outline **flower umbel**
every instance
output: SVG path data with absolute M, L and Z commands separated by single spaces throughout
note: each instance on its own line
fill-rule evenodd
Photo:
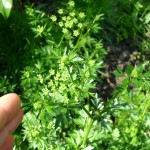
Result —
M 63 16 L 62 19 L 64 21 L 66 21 L 67 17 L 66 19 L 66 16 Z
M 41 74 L 37 75 L 38 79 L 40 82 L 41 83 L 43 83 L 43 79 Z
M 73 13 L 72 11 L 69 15 L 72 17 L 76 16 L 75 15 L 74 11 Z
M 43 95 L 46 95 L 44 96 L 48 95 L 49 91 L 47 88 L 43 88 L 45 89 L 42 89 Z
M 44 29 L 44 27 L 42 26 L 38 26 L 37 28 L 37 32 L 42 33 Z
M 34 109 L 37 109 L 41 108 L 41 103 L 39 102 L 37 102 L 33 104 Z
M 59 26 L 62 27 L 64 26 L 62 25 L 64 25 L 62 21 L 60 23 L 59 21 Z
M 50 68 L 49 72 L 51 76 L 55 74 L 55 70 L 51 69 Z
M 50 17 L 53 22 L 56 22 L 57 18 L 55 15 L 53 15 Z
M 79 34 L 79 31 L 78 30 L 74 30 L 73 33 L 73 34 L 76 38 Z
M 82 23 L 78 23 L 78 27 L 81 28 L 82 28 L 83 24 L 82 26 Z
M 68 4 L 69 6 L 74 7 L 75 3 L 74 1 L 69 1 Z
M 75 23 L 79 22 L 78 21 L 75 17 L 72 21 Z
M 63 9 L 59 9 L 58 12 L 59 14 L 63 14 Z
M 85 16 L 84 12 L 80 12 L 79 15 L 79 17 L 83 19 Z
M 68 31 L 66 28 L 63 28 L 62 31 L 65 35 Z

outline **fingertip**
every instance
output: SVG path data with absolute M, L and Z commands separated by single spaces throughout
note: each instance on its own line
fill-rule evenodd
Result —
M 21 108 L 21 100 L 18 94 L 14 93 L 11 93 L 4 95 L 7 96 L 7 97 L 12 99 L 16 101 L 20 106 Z
M 14 103 L 18 104 L 21 108 L 21 100 L 18 94 L 14 93 L 10 93 L 5 95 L 4 94 L 1 98 L 0 96 L 0 103 L 1 101 L 5 101 L 9 100 L 10 102 L 10 100 L 14 101 Z
M 8 122 L 14 117 L 15 117 L 18 112 L 19 111 L 21 106 L 21 102 L 20 98 L 17 94 L 13 93 L 9 93 L 11 94 L 7 94 L 1 97 L 0 98 L 0 122 L 2 122 L 1 126 L 0 124 L 0 129 Z

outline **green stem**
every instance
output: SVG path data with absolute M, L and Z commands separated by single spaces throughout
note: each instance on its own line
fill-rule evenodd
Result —
M 90 118 L 87 118 L 86 121 L 86 125 L 84 131 L 83 143 L 82 144 L 85 149 L 86 146 L 86 142 L 88 138 L 89 133 L 93 124 L 94 120 Z
M 150 103 L 150 99 L 149 99 L 146 105 L 142 114 L 140 118 L 140 120 L 143 120 L 145 114 L 149 107 Z
M 82 30 L 79 36 L 75 45 L 72 51 L 74 52 L 78 46 L 80 42 L 80 40 L 82 36 Z
M 83 110 L 87 113 L 87 117 L 85 123 L 84 134 L 82 146 L 85 148 L 86 146 L 86 142 L 88 138 L 89 133 L 92 127 L 94 121 L 92 116 L 89 111 L 90 111 L 90 105 L 88 100 L 88 102 L 87 106 L 88 104 L 87 109 L 84 107 L 83 106 Z
M 84 106 L 83 105 L 83 109 L 87 114 L 89 118 L 90 116 L 91 120 L 93 117 L 92 116 Z
M 58 48 L 61 44 L 64 38 L 64 33 L 63 36 L 62 36 L 60 41 L 57 47 Z
M 150 8 L 150 6 L 148 6 L 144 11 L 141 17 L 143 20 L 145 13 L 146 15 L 146 13 Z
M 71 74 L 68 67 L 66 66 L 68 73 L 69 76 L 72 83 L 74 84 L 74 82 L 72 78 Z

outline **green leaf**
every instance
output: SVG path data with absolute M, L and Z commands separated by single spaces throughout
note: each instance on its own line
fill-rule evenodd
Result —
M 119 128 L 115 128 L 112 133 L 113 138 L 116 140 L 120 137 L 120 133 L 118 129 Z
M 11 11 L 12 5 L 12 0 L 0 0 L 0 5 L 1 3 L 0 8 L 0 12 L 4 17 L 5 18 L 7 19 L 9 16 Z
M 63 116 L 62 115 L 58 115 L 55 123 L 55 129 L 57 129 L 62 121 L 63 121 Z
M 131 73 L 131 77 L 136 78 L 138 78 L 138 71 L 136 65 L 135 67 L 132 71 Z
M 71 146 L 76 145 L 75 141 L 70 137 L 71 138 L 66 138 L 67 144 L 68 142 Z
M 120 68 L 120 67 L 117 66 L 117 71 L 113 71 L 112 73 L 117 77 L 123 77 L 124 75 L 124 74 Z
M 126 73 L 128 76 L 131 75 L 132 69 L 133 71 L 133 66 L 131 65 L 129 65 L 125 71 L 126 71 Z
M 145 22 L 147 25 L 150 21 L 150 13 L 148 13 L 145 17 Z

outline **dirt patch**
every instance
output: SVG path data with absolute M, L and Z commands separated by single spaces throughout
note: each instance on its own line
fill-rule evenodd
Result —
M 116 70 L 118 65 L 124 73 L 126 68 L 129 64 L 135 65 L 140 63 L 140 57 L 137 46 L 130 41 L 126 41 L 124 42 L 119 44 L 115 46 L 108 46 L 107 44 L 106 48 L 108 51 L 108 53 L 104 61 L 105 67 L 102 71 L 104 71 L 107 75 L 107 77 L 101 75 L 100 77 L 102 80 L 102 82 L 97 84 L 97 93 L 98 91 L 100 98 L 103 100 L 107 100 L 109 97 L 110 99 L 115 88 L 118 84 L 121 84 L 124 79 L 123 77 L 115 77 L 112 73 L 112 71 Z

